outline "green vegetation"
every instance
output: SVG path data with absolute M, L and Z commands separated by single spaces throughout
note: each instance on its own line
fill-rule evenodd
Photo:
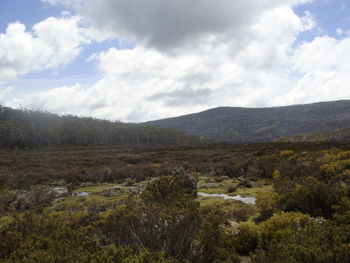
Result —
M 350 141 L 350 129 L 348 126 L 347 128 L 328 130 L 320 132 L 309 133 L 305 134 L 300 134 L 292 136 L 288 136 L 284 137 L 278 139 L 278 141 L 283 142 L 281 141 L 288 142 L 306 142 L 304 141 L 313 142 L 343 142 Z
M 89 118 L 79 118 L 75 116 L 67 115 L 61 117 L 55 114 L 25 110 L 16 110 L 0 105 L 0 148 L 10 148 L 14 149 L 23 148 L 36 148 L 46 146 L 77 145 L 131 145 L 135 146 L 140 145 L 144 146 L 151 145 L 173 145 L 194 144 L 199 143 L 199 139 L 194 136 L 189 136 L 179 132 L 167 129 L 162 129 L 133 124 L 129 124 Z
M 350 146 L 346 144 L 263 144 L 265 145 L 205 146 L 193 148 L 134 149 L 111 146 L 89 147 L 62 147 L 25 150 L 0 150 L 0 262 L 78 263 L 85 262 L 102 263 L 106 262 L 135 263 L 234 263 L 238 262 L 267 263 L 300 263 L 345 263 L 350 261 Z M 248 204 L 235 200 L 225 200 L 219 197 L 208 197 L 198 196 L 198 192 L 221 193 L 232 196 L 239 195 L 256 197 L 256 204 Z M 86 196 L 75 196 L 86 191 Z

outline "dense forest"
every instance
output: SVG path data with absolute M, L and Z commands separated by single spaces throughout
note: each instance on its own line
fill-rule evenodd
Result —
M 186 135 L 180 132 L 171 130 L 117 122 L 112 122 L 104 120 L 99 120 L 91 118 L 81 118 L 69 115 L 61 116 L 45 112 L 25 110 L 17 110 L 5 107 L 0 104 L 0 148 L 6 147 L 15 148 L 30 148 L 42 146 L 81 145 L 110 145 L 117 144 L 140 145 L 164 145 L 189 144 L 198 143 L 199 139 L 194 136 Z
M 204 146 L 184 149 L 178 148 L 135 150 L 109 146 L 72 148 L 64 147 L 14 151 L 7 149 L 0 150 L 0 262 L 9 263 L 78 263 L 82 262 L 121 263 L 249 263 L 346 263 L 350 261 L 350 144 L 317 143 L 313 144 L 281 144 Z M 244 202 L 233 198 L 238 196 L 254 198 L 254 202 Z M 220 196 L 232 197 L 225 199 Z
M 343 101 L 325 102 L 310 104 L 268 108 L 250 108 L 228 107 L 221 107 L 198 113 L 186 115 L 178 117 L 148 122 L 144 123 L 155 127 L 170 128 L 190 134 L 200 136 L 222 142 L 246 143 L 269 142 L 276 140 L 282 137 L 326 131 L 332 131 L 336 129 L 346 128 L 350 128 L 350 101 L 344 99 Z

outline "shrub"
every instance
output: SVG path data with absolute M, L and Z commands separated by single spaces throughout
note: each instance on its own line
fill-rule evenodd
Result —
M 238 185 L 238 187 L 242 186 L 243 187 L 250 188 L 252 187 L 252 183 L 248 180 L 246 179 L 244 179 L 240 181 Z
M 233 192 L 237 191 L 237 185 L 233 184 L 230 184 L 227 189 L 228 194 L 229 193 L 233 193 Z
M 259 192 L 257 195 L 256 201 L 256 205 L 259 213 L 259 216 L 257 220 L 260 222 L 269 219 L 272 215 L 278 211 L 278 205 L 279 195 L 275 192 Z

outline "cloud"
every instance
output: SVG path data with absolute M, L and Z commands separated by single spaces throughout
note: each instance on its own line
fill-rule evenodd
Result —
M 59 5 L 57 4 L 66 5 L 70 5 L 74 3 L 76 1 L 72 0 L 40 0 L 44 3 L 47 3 L 53 5 Z
M 214 38 L 218 41 L 224 41 L 228 38 L 235 38 L 236 46 L 244 44 L 244 40 L 249 37 L 250 31 L 250 26 L 264 12 L 278 7 L 310 2 L 309 0 L 257 0 L 243 1 L 221 0 L 214 1 L 210 0 L 179 0 L 175 1 L 171 0 L 101 0 L 97 1 L 93 0 L 41 0 L 55 4 L 61 3 L 72 7 L 94 27 L 101 31 L 108 32 L 116 37 L 135 42 L 142 45 L 164 51 L 175 50 L 183 48 L 196 47 L 210 37 Z
M 0 89 L 0 104 L 1 104 L 3 99 L 15 89 L 15 88 L 11 86 L 9 87 L 8 87 Z
M 170 92 L 162 92 L 155 94 L 147 99 L 152 101 L 159 100 L 163 100 L 165 101 L 165 105 L 169 107 L 177 107 L 185 105 L 202 104 L 206 104 L 206 103 L 211 92 L 211 90 L 209 89 L 197 89 L 197 90 L 189 88 L 183 88 Z
M 344 30 L 340 28 L 336 28 L 336 32 L 337 36 L 342 36 L 344 34 Z
M 121 38 L 136 43 L 130 49 L 122 50 L 114 48 L 92 55 L 89 63 L 96 63 L 102 77 L 98 82 L 89 86 L 76 85 L 66 86 L 5 101 L 8 106 L 36 109 L 116 120 L 131 121 L 143 121 L 186 114 L 218 106 L 239 106 L 252 107 L 273 106 L 350 98 L 350 48 L 350 35 L 344 32 L 339 40 L 324 34 L 306 42 L 297 41 L 300 34 L 306 31 L 317 29 L 318 25 L 314 15 L 308 11 L 299 17 L 291 7 L 307 1 L 277 0 L 262 0 L 243 1 L 221 0 L 214 2 L 210 0 L 177 1 L 163 0 L 102 0 L 98 1 L 86 0 L 82 6 L 80 0 L 41 0 L 52 4 L 63 4 L 74 9 L 80 17 L 51 18 L 42 22 L 41 26 L 35 26 L 31 32 L 26 32 L 24 26 L 18 23 L 10 25 L 6 33 L 0 36 L 0 59 L 0 74 L 16 76 L 34 70 L 57 67 L 71 61 L 80 51 L 81 45 L 93 41 L 101 41 L 107 38 Z M 67 34 L 62 21 L 71 21 L 72 27 Z M 79 26 L 81 19 L 90 23 L 89 28 Z M 63 36 L 56 41 L 57 35 Z M 63 27 L 55 27 L 58 23 Z
M 290 103 L 311 102 L 326 100 L 337 100 L 346 98 L 350 100 L 350 66 L 348 62 L 350 59 L 350 38 L 349 36 L 340 40 L 328 36 L 316 37 L 313 41 L 304 43 L 297 48 L 291 58 L 294 68 L 294 72 L 299 75 L 293 88 L 280 99 Z
M 12 107 L 20 104 L 27 108 L 42 109 L 59 113 L 71 113 L 109 119 L 117 119 L 127 121 L 142 121 L 184 114 L 222 105 L 243 106 L 262 106 L 282 103 L 276 100 L 291 88 L 292 82 L 289 70 L 292 65 L 290 59 L 293 53 L 293 45 L 298 34 L 308 29 L 304 17 L 298 17 L 289 6 L 283 6 L 266 11 L 255 18 L 255 22 L 249 25 L 249 31 L 246 35 L 245 46 L 235 51 L 236 37 L 228 37 L 226 41 L 218 42 L 211 35 L 196 49 L 183 50 L 176 55 L 156 49 L 152 49 L 139 45 L 132 49 L 122 50 L 112 48 L 107 51 L 96 54 L 92 57 L 98 64 L 98 68 L 103 76 L 96 84 L 86 87 L 78 85 L 51 90 L 33 95 L 24 99 L 20 98 L 8 102 Z
M 90 41 L 84 30 L 79 25 L 79 19 L 76 17 L 70 17 L 58 18 L 50 17 L 43 21 L 34 25 L 31 31 L 26 31 L 26 26 L 18 22 L 9 24 L 5 33 L 0 34 L 0 84 L 14 79 L 19 76 L 30 72 L 56 68 L 60 66 L 65 65 L 78 56 L 81 50 L 81 46 Z

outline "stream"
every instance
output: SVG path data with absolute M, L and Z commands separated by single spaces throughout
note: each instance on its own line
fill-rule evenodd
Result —
M 256 200 L 256 198 L 251 196 L 248 196 L 244 197 L 239 195 L 233 196 L 232 196 L 225 194 L 209 194 L 201 192 L 198 192 L 198 196 L 207 197 L 217 197 L 222 198 L 225 200 L 234 200 L 241 201 L 247 204 L 255 204 Z M 91 193 L 85 192 L 77 192 L 72 194 L 74 196 L 87 196 Z
M 257 198 L 250 196 L 243 197 L 239 195 L 234 196 L 230 196 L 225 194 L 209 194 L 201 192 L 198 192 L 198 196 L 207 197 L 217 197 L 222 198 L 225 200 L 236 200 L 241 201 L 247 204 L 255 204 Z

